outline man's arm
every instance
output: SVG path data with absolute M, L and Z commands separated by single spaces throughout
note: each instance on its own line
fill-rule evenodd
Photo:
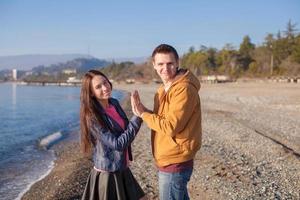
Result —
M 199 100 L 198 91 L 192 86 L 188 85 L 187 87 L 183 87 L 179 88 L 172 92 L 172 96 L 170 101 L 168 113 L 164 113 L 164 116 L 147 112 L 140 107 L 139 105 L 135 105 L 135 108 L 142 118 L 148 126 L 148 127 L 157 132 L 163 133 L 172 137 L 183 130 L 190 119 L 196 106 L 199 105 Z

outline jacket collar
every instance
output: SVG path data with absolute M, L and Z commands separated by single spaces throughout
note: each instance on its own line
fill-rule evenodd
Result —
M 105 121 L 103 122 L 105 123 L 110 127 L 112 131 L 116 132 L 120 132 L 123 131 L 122 127 L 112 118 L 106 113 L 104 109 L 99 102 L 98 107 L 99 105 L 99 110 Z M 117 112 L 124 121 L 125 123 L 125 127 L 127 127 L 128 123 L 128 119 L 126 115 L 122 109 L 119 105 L 118 101 L 117 100 L 113 98 L 109 98 L 108 101 L 110 105 L 113 105 Z

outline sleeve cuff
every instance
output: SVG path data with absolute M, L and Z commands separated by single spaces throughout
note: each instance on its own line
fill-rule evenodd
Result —
M 142 118 L 135 115 L 133 115 L 131 119 L 133 121 L 137 121 L 135 122 L 141 123 L 143 121 Z
M 152 114 L 148 112 L 144 112 L 141 114 L 141 118 L 142 118 L 144 122 L 147 117 L 148 116 Z

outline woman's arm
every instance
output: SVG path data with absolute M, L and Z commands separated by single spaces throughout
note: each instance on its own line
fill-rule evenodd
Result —
M 115 150 L 122 151 L 126 148 L 127 148 L 129 144 L 133 141 L 139 130 L 142 122 L 142 119 L 136 116 L 133 116 L 129 122 L 127 127 L 124 131 L 124 132 L 117 136 L 109 130 L 107 128 L 101 127 L 96 121 L 92 122 L 92 125 L 90 130 L 92 135 L 98 140 L 99 140 L 104 144 Z

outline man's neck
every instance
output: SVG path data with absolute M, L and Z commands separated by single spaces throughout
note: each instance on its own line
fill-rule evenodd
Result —
M 175 76 L 173 79 L 167 81 L 163 81 L 163 83 L 165 91 L 167 91 L 170 87 L 174 81 L 175 80 Z
M 165 88 L 170 86 L 172 83 L 172 81 L 163 81 L 163 84 Z
M 173 79 L 167 81 L 163 81 L 163 83 L 165 91 L 169 91 L 168 90 L 174 82 L 180 78 L 183 74 L 184 73 L 179 72 L 181 73 L 177 73 Z

